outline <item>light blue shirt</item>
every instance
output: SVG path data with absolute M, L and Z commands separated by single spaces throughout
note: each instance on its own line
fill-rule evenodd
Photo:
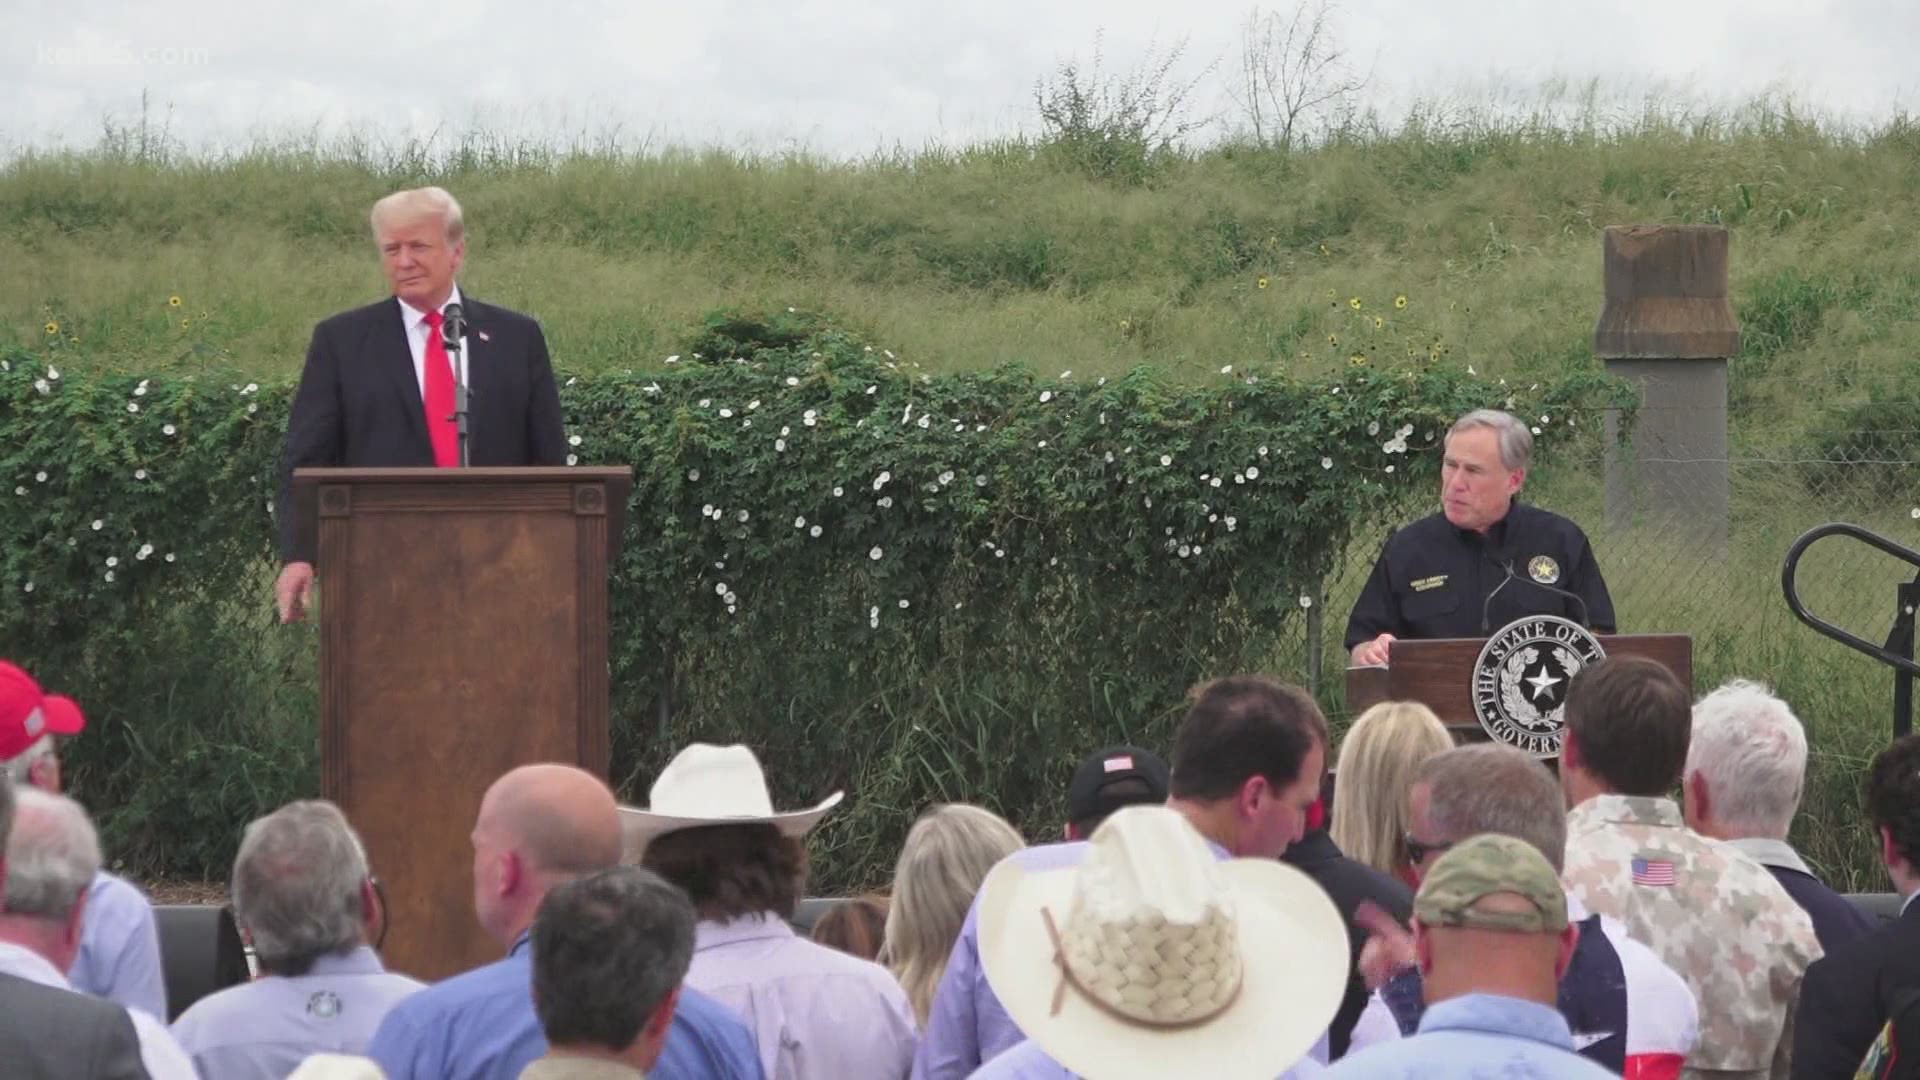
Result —
M 125 879 L 99 871 L 89 887 L 83 919 L 81 944 L 67 978 L 76 990 L 145 1012 L 164 1024 L 169 1014 L 157 928 L 151 904 L 144 893 Z
M 1033 1041 L 1026 1040 L 999 1054 L 971 1075 L 976 1080 L 1077 1080 L 1077 1076 L 1055 1061 Z M 1277 1080 L 1307 1080 L 1324 1076 L 1324 1067 L 1311 1060 L 1303 1060 L 1281 1073 Z
M 1353 1077 L 1383 1080 L 1471 1080 L 1494 1075 L 1504 1080 L 1573 1080 L 1617 1077 L 1601 1066 L 1575 1053 L 1569 1026 L 1560 1012 L 1552 1006 L 1493 994 L 1467 994 L 1429 1006 L 1414 1037 L 1380 1044 L 1344 1057 L 1325 1071 L 1324 1080 Z
M 365 1053 L 380 1065 L 389 1080 L 516 1080 L 523 1068 L 548 1050 L 531 998 L 532 959 L 528 935 L 523 933 L 506 958 L 451 978 L 412 995 L 394 1007 L 375 1034 Z M 755 1042 L 743 1022 L 709 998 L 683 985 L 661 1057 L 647 1075 L 653 1080 L 763 1080 Z
M 386 972 L 373 949 L 364 945 L 347 952 L 319 957 L 305 975 L 267 977 L 220 991 L 193 1004 L 174 1024 L 173 1031 L 203 1076 L 225 1080 L 283 1080 L 311 1053 L 361 1054 L 391 1007 L 424 985 L 404 975 Z

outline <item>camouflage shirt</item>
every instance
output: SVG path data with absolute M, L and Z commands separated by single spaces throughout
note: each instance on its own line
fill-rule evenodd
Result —
M 1809 917 L 1761 865 L 1732 848 L 1686 829 L 1679 807 L 1670 799 L 1601 795 L 1570 810 L 1564 876 L 1568 890 L 1590 910 L 1615 918 L 1684 978 L 1699 1004 L 1699 1039 L 1682 1076 L 1787 1077 L 1792 1037 L 1790 1026 L 1804 971 L 1822 953 Z

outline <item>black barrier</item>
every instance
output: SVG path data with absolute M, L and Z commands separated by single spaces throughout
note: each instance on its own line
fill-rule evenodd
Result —
M 195 1002 L 222 989 L 248 981 L 251 976 L 244 945 L 229 907 L 212 905 L 154 905 L 158 934 L 171 1022 Z

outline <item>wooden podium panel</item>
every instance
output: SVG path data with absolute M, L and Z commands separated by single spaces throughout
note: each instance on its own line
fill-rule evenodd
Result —
M 1389 664 L 1383 666 L 1347 668 L 1346 702 L 1349 713 L 1355 715 L 1382 701 L 1410 700 L 1427 704 L 1460 741 L 1482 741 L 1487 738 L 1475 714 L 1472 696 L 1474 666 L 1487 640 L 1483 639 L 1439 639 L 1431 640 L 1396 640 L 1390 644 Z M 1691 638 L 1683 634 L 1596 636 L 1607 656 L 1642 656 L 1661 662 L 1692 692 Z
M 513 766 L 544 761 L 574 763 L 605 778 L 608 767 L 607 567 L 615 550 L 630 481 L 628 469 L 300 469 L 295 499 L 303 526 L 318 529 L 322 794 L 340 805 L 365 842 L 372 867 L 387 889 L 389 929 L 384 951 L 388 967 L 430 981 L 500 958 L 500 947 L 482 933 L 473 910 L 471 832 L 485 788 Z

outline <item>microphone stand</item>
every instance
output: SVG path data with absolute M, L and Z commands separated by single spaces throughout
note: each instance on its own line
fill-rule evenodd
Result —
M 452 370 L 454 387 L 453 416 L 456 426 L 459 468 L 470 467 L 469 394 L 462 347 L 465 333 L 464 318 L 457 305 L 449 305 L 446 319 L 442 324 L 443 342 Z

